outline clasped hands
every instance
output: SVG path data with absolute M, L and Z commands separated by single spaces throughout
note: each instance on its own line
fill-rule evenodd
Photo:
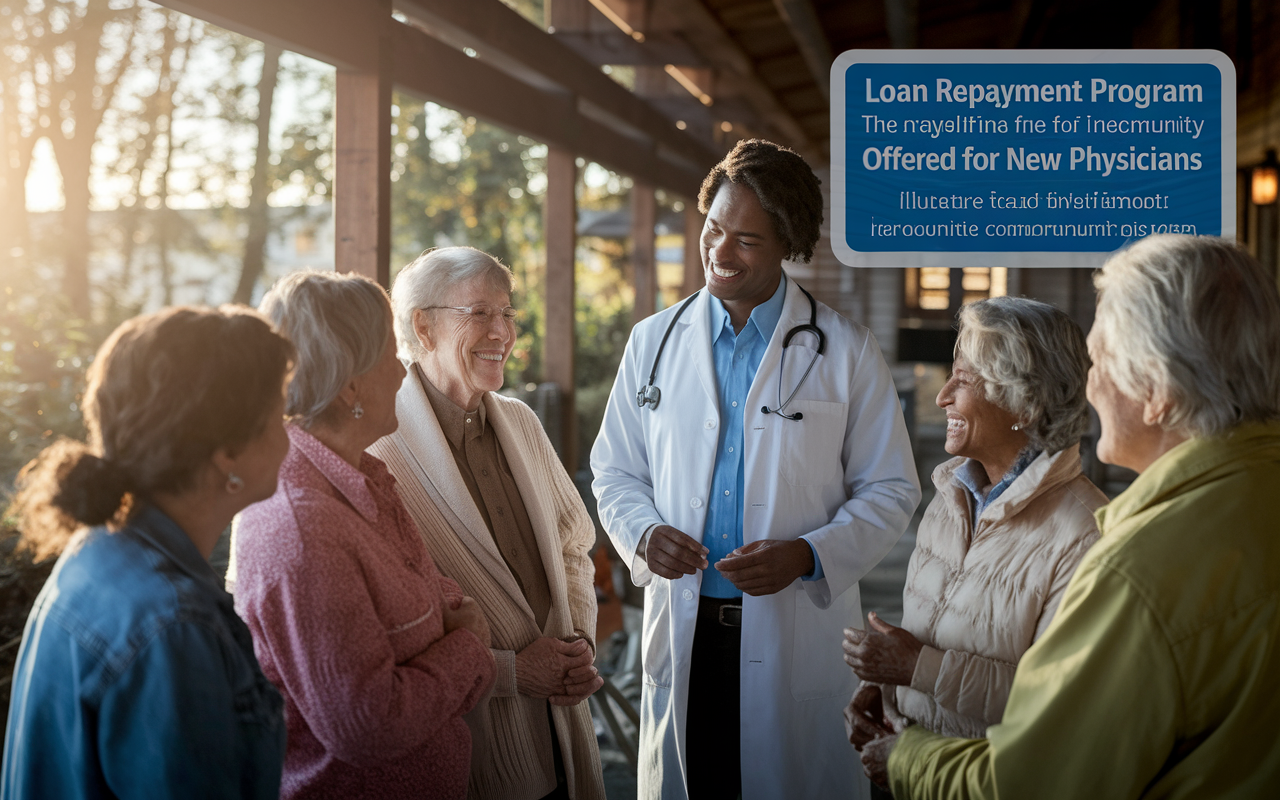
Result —
M 585 637 L 564 641 L 549 637 L 540 637 L 515 655 L 517 692 L 527 696 L 549 700 L 553 705 L 572 706 L 583 701 L 603 685 L 603 679 L 593 665 L 595 655 Z M 464 597 L 455 605 L 445 604 L 443 613 L 446 633 L 459 629 L 470 630 L 488 649 L 491 645 L 489 628 L 483 612 L 478 603 L 471 597 Z
M 739 590 L 751 596 L 771 595 L 791 584 L 796 579 L 812 573 L 815 567 L 813 552 L 805 540 L 763 540 L 748 544 L 735 550 L 716 563 L 717 570 Z M 709 568 L 708 549 L 688 535 L 670 526 L 660 525 L 650 531 L 643 556 L 651 571 L 663 578 L 675 579 Z
M 515 655 L 517 691 L 522 695 L 547 700 L 553 705 L 570 706 L 578 704 L 603 686 L 603 679 L 593 665 L 594 654 L 587 640 L 583 638 L 565 641 L 549 637 L 540 637 Z

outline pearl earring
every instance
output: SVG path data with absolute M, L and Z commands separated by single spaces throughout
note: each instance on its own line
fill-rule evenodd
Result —
M 1014 424 L 1011 428 L 1012 431 L 1020 431 L 1022 425 L 1018 424 Z
M 352 409 L 352 413 L 355 419 L 361 419 L 364 414 L 364 410 L 360 402 L 356 401 Z
M 230 494 L 235 494 L 241 491 L 244 487 L 244 481 L 239 477 L 232 473 L 229 472 L 225 486 L 225 490 Z

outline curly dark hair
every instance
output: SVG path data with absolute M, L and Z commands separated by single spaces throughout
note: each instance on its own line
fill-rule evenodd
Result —
M 786 260 L 799 258 L 807 263 L 812 259 L 820 234 L 823 217 L 823 201 L 820 188 L 821 182 L 801 156 L 788 148 L 762 139 L 741 140 L 726 157 L 710 171 L 702 183 L 698 199 L 698 210 L 707 215 L 718 190 L 725 180 L 750 187 L 773 222 L 776 233 L 787 252 Z

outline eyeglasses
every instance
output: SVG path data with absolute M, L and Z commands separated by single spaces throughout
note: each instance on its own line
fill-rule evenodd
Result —
M 427 310 L 437 309 L 450 310 L 467 316 L 474 325 L 490 326 L 494 320 L 499 317 L 507 324 L 513 326 L 524 318 L 522 311 L 509 306 L 504 308 L 481 304 L 469 306 L 435 306 L 427 307 Z

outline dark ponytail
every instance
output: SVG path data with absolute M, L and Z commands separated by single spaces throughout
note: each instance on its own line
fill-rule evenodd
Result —
M 127 476 L 117 466 L 84 450 L 77 458 L 67 462 L 69 466 L 61 477 L 57 491 L 51 499 L 52 504 L 79 523 L 92 526 L 101 525 L 113 519 L 121 509 L 129 489 Z
M 74 532 L 80 527 L 101 525 L 124 517 L 131 502 L 128 479 L 118 468 L 92 453 L 84 443 L 62 438 L 46 449 L 22 469 L 16 481 L 17 496 L 9 512 L 21 520 L 23 533 L 21 546 L 38 561 L 61 552 Z

